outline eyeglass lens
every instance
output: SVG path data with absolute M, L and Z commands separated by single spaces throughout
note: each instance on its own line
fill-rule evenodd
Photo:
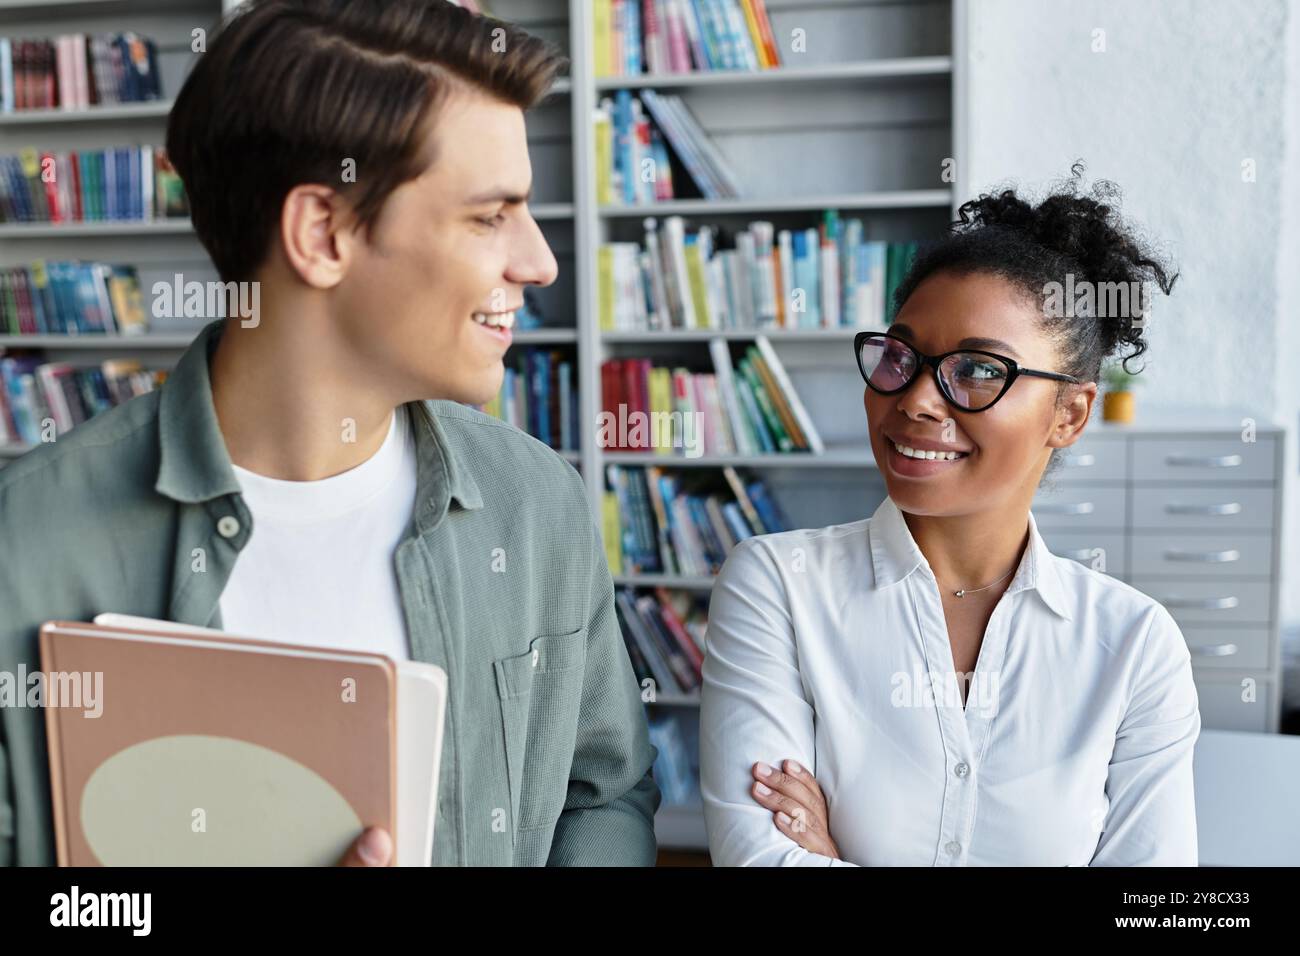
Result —
M 1001 393 L 1010 371 L 1004 363 L 990 356 L 972 352 L 959 352 L 948 356 L 940 363 L 938 371 L 945 397 L 965 410 L 979 410 L 993 403 Z M 916 352 L 905 343 L 886 336 L 872 336 L 864 340 L 860 353 L 862 372 L 871 386 L 882 392 L 896 392 L 907 386 L 915 377 L 921 365 Z

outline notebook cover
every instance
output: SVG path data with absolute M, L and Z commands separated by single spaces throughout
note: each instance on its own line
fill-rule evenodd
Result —
M 248 639 L 155 633 L 72 622 L 46 622 L 39 634 L 45 672 L 101 674 L 102 714 L 89 718 L 82 707 L 46 706 L 46 716 L 58 863 L 62 865 L 333 865 L 366 825 L 396 829 L 395 668 L 383 655 L 338 652 Z

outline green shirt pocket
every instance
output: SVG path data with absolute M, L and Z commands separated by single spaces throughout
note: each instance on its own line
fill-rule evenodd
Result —
M 552 825 L 562 811 L 567 793 L 568 773 L 572 762 L 582 690 L 587 630 L 586 626 L 570 632 L 538 635 L 529 641 L 529 651 L 493 661 L 500 704 L 514 831 Z

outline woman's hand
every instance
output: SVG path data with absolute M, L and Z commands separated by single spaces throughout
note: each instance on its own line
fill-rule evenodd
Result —
M 806 850 L 839 860 L 839 853 L 829 831 L 827 804 L 818 783 L 811 773 L 794 761 L 786 760 L 779 771 L 762 762 L 753 765 L 752 772 L 755 782 L 750 792 L 758 803 L 773 812 L 776 827 Z

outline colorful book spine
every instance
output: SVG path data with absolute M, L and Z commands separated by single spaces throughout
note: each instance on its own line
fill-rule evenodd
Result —
M 616 508 L 616 514 L 608 513 L 603 517 L 608 541 L 618 543 L 617 565 L 624 575 L 651 574 L 710 576 L 719 570 L 736 543 L 749 537 L 783 530 L 786 526 L 775 500 L 760 479 L 744 480 L 731 468 L 724 479 L 697 473 L 683 475 L 658 467 L 606 465 L 605 509 Z M 686 643 L 679 616 L 666 621 L 670 633 L 687 658 L 696 658 Z

